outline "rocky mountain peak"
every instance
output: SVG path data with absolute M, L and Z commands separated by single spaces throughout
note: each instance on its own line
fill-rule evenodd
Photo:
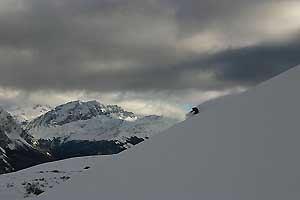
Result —
M 3 148 L 5 148 L 9 146 L 12 148 L 14 147 L 11 147 L 16 145 L 14 144 L 13 143 L 17 140 L 21 140 L 21 135 L 23 131 L 21 127 L 17 124 L 13 117 L 6 111 L 4 109 L 0 108 L 0 146 Z
M 116 105 L 104 105 L 94 100 L 92 101 L 86 101 L 88 102 L 80 101 L 74 101 L 63 104 L 33 120 L 33 121 L 28 124 L 27 129 L 30 129 L 34 127 L 45 126 L 43 127 L 58 126 L 63 125 L 72 122 L 82 120 L 87 120 L 99 116 L 106 116 L 121 119 L 134 119 L 137 117 L 131 112 L 129 112 Z

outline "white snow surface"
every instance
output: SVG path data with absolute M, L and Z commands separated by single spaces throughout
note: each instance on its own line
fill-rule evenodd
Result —
M 216 105 L 221 104 L 219 103 L 223 104 L 227 101 L 231 101 L 230 99 L 234 98 L 244 92 L 245 91 L 240 91 L 242 92 L 230 94 L 226 95 L 216 98 L 206 101 L 202 103 L 197 106 L 194 106 L 199 109 L 199 113 L 209 110 L 216 109 L 219 107 L 214 105 Z M 195 114 L 191 111 L 187 113 L 186 114 L 186 119 L 194 116 Z
M 299 158 L 300 146 L 300 120 L 299 116 L 300 110 L 300 94 L 298 90 L 300 79 L 300 67 L 296 67 L 283 74 L 272 79 L 247 92 L 214 104 L 214 108 L 205 110 L 199 114 L 137 146 L 114 156 L 106 157 L 100 160 L 96 160 L 92 169 L 81 176 L 75 177 L 65 184 L 41 195 L 39 199 L 46 200 L 60 199 L 69 200 L 95 199 L 151 200 L 155 199 L 174 200 L 190 199 L 215 200 L 300 200 L 300 162 Z
M 29 185 L 29 184 L 33 184 L 40 189 L 45 192 L 46 192 L 56 187 L 60 184 L 64 183 L 70 180 L 75 176 L 84 175 L 88 169 L 93 168 L 95 161 L 101 159 L 101 157 L 95 156 L 93 157 L 88 157 L 72 159 L 68 159 L 63 161 L 59 161 L 50 163 L 47 163 L 26 169 L 17 172 L 6 174 L 0 175 L 0 200 L 7 200 L 28 199 L 32 198 L 35 199 L 36 195 L 28 192 L 26 189 Z

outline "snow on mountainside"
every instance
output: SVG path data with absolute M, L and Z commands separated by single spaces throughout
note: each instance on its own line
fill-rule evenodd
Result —
M 300 66 L 289 71 L 262 84 L 249 91 L 215 103 L 213 109 L 208 109 L 141 144 L 120 154 L 96 160 L 93 168 L 85 174 L 73 178 L 70 182 L 41 195 L 39 199 L 48 200 L 59 199 L 70 200 L 93 199 L 116 199 L 145 200 L 162 199 L 166 200 L 199 199 L 228 200 L 291 200 L 300 199 L 300 162 L 298 158 L 300 150 L 300 124 L 299 116 L 300 110 L 300 96 L 298 89 L 300 82 Z
M 0 142 L 0 146 L 2 149 L 6 149 L 14 150 L 20 148 L 31 148 L 31 147 L 21 136 L 25 134 L 19 124 L 17 124 L 17 123 L 10 114 L 1 108 L 0 109 L 0 138 L 1 138 Z
M 143 138 L 148 137 L 165 129 L 176 123 L 174 120 L 169 119 L 159 116 L 149 116 L 140 118 L 134 115 L 134 113 L 123 110 L 121 107 L 114 105 L 103 105 L 96 101 L 90 101 L 86 102 L 78 101 L 74 101 L 57 107 L 29 123 L 26 128 L 31 135 L 38 139 L 44 139 L 61 138 L 68 141 L 77 140 L 87 140 L 91 141 L 110 140 L 116 140 L 123 141 L 130 137 L 135 136 Z
M 35 119 L 26 125 L 25 128 L 29 135 L 33 136 L 35 147 L 39 149 L 43 152 L 47 152 L 51 154 L 54 159 L 62 159 L 81 156 L 100 155 L 109 155 L 119 153 L 145 140 L 177 123 L 178 121 L 161 116 L 154 116 L 156 115 L 142 117 L 138 116 L 131 112 L 126 111 L 117 105 L 103 105 L 96 101 L 90 101 L 86 102 L 78 101 L 74 101 L 59 106 Z
M 21 124 L 26 124 L 32 120 L 44 114 L 52 109 L 51 106 L 47 105 L 35 104 L 36 105 L 28 106 L 19 106 L 17 105 L 6 108 L 7 110 L 16 120 L 18 122 Z
M 87 120 L 100 115 L 103 116 L 107 116 L 125 120 L 133 120 L 136 118 L 133 113 L 125 111 L 120 107 L 115 105 L 110 105 L 106 106 L 95 101 L 81 102 L 83 101 L 74 101 L 59 106 L 34 120 L 29 124 L 27 128 L 29 129 L 40 126 L 48 127 L 52 126 L 63 125 L 72 122 L 80 120 Z
M 31 166 L 35 164 L 39 164 L 42 162 L 48 161 L 47 157 L 36 150 L 29 144 L 24 140 L 30 137 L 24 132 L 20 126 L 9 113 L 4 110 L 0 107 L 0 174 L 20 169 Z
M 6 149 L 14 150 L 21 147 L 29 145 L 25 142 L 23 138 L 21 138 L 22 131 L 20 127 L 16 124 L 12 117 L 5 111 L 1 108 L 0 109 L 0 174 L 12 171 L 14 170 L 13 166 L 9 163 L 9 159 L 6 152 Z

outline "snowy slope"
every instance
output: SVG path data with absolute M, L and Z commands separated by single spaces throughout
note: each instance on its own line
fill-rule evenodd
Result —
M 81 174 L 85 174 L 87 170 L 93 168 L 94 161 L 102 158 L 95 156 L 93 157 L 88 157 L 73 159 L 69 159 L 64 161 L 60 161 L 49 163 L 43 164 L 33 167 L 9 174 L 5 174 L 0 176 L 0 200 L 13 200 L 34 197 L 40 193 L 46 192 L 56 187 L 60 184 L 64 183 Z
M 70 200 L 93 199 L 112 199 L 151 200 L 155 199 L 174 200 L 190 199 L 215 200 L 293 200 L 300 199 L 300 162 L 299 158 L 300 146 L 300 117 L 300 95 L 298 88 L 300 81 L 300 67 L 297 67 L 273 79 L 262 84 L 250 91 L 218 103 L 214 104 L 214 108 L 203 112 L 137 146 L 122 153 L 97 162 L 94 168 L 83 176 L 72 179 L 69 183 L 57 188 L 41 196 L 40 199 L 47 200 L 59 199 Z
M 197 106 L 194 107 L 197 108 L 200 113 L 203 112 L 208 112 L 206 111 L 216 109 L 219 107 L 216 105 L 221 104 L 223 104 L 227 102 L 228 101 L 232 101 L 230 100 L 234 98 L 243 92 L 245 91 L 240 91 L 239 93 L 235 93 L 226 95 L 209 100 L 202 103 Z M 191 117 L 195 115 L 195 114 L 191 108 L 191 111 L 187 113 L 186 114 L 186 119 Z

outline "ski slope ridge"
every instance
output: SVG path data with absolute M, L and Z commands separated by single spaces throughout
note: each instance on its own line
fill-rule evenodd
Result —
M 96 161 L 95 167 L 84 175 L 73 179 L 68 183 L 39 197 L 44 200 L 62 199 L 66 200 L 99 199 L 151 200 L 155 199 L 174 200 L 190 199 L 213 200 L 293 200 L 300 199 L 300 161 L 299 157 L 300 147 L 299 143 L 300 139 L 300 94 L 298 88 L 300 81 L 300 67 L 296 67 L 260 85 L 249 91 L 215 103 L 213 109 L 207 109 L 203 112 L 133 148 L 118 155 Z

